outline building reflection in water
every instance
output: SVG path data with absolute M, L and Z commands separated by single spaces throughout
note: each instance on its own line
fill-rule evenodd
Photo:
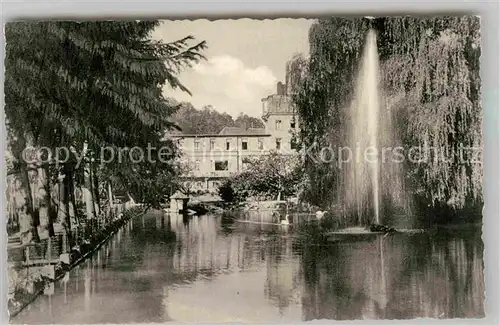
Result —
M 192 219 L 186 227 L 178 216 L 170 216 L 172 229 L 177 235 L 176 251 L 173 264 L 175 274 L 183 275 L 184 282 L 179 286 L 166 285 L 164 289 L 164 304 L 168 310 L 169 316 L 179 321 L 260 321 L 283 318 L 293 320 L 300 320 L 300 308 L 286 308 L 293 303 L 300 304 L 299 283 L 300 259 L 296 256 L 286 257 L 292 253 L 292 238 L 285 238 L 273 228 L 247 225 L 228 234 L 223 229 L 220 218 L 209 216 Z
M 484 293 L 481 232 L 472 229 L 461 231 L 443 231 L 412 235 L 396 235 L 363 241 L 326 244 L 311 242 L 302 245 L 295 241 L 293 232 L 272 226 L 245 224 L 221 224 L 221 218 L 212 216 L 194 217 L 187 220 L 181 215 L 167 216 L 160 212 L 152 212 L 144 217 L 135 219 L 125 227 L 91 259 L 74 269 L 67 280 L 56 283 L 53 294 L 41 297 L 11 322 L 19 323 L 139 323 L 175 321 L 180 322 L 297 321 L 319 319 L 351 320 L 356 319 L 394 319 L 424 317 L 454 318 L 459 317 L 483 317 Z
M 286 238 L 277 241 L 276 245 L 270 247 L 267 258 L 267 279 L 265 283 L 265 292 L 266 296 L 273 304 L 279 308 L 281 315 L 286 309 L 293 308 L 300 308 L 301 298 L 300 260 L 298 256 L 292 254 L 292 242 L 291 238 Z

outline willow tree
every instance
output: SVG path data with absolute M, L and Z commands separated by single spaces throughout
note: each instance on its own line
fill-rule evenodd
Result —
M 378 47 L 382 69 L 382 87 L 398 122 L 398 131 L 406 149 L 417 146 L 430 150 L 427 161 L 407 162 L 407 177 L 413 185 L 408 189 L 418 197 L 421 207 L 445 208 L 449 212 L 456 212 L 468 207 L 480 205 L 482 201 L 481 186 L 482 171 L 481 156 L 477 155 L 482 145 L 479 66 L 480 49 L 479 42 L 479 18 L 471 16 L 465 17 L 433 17 L 429 18 L 399 17 L 369 19 L 343 19 L 337 18 L 321 20 L 310 28 L 310 56 L 308 64 L 308 75 L 295 99 L 302 122 L 301 137 L 307 147 L 314 143 L 343 145 L 343 125 L 349 122 L 345 110 L 351 100 L 356 68 L 359 62 L 366 33 L 370 27 L 376 30 Z M 311 187 L 322 195 L 321 200 L 325 203 L 334 196 L 335 169 L 328 165 L 308 164 L 307 169 L 311 179 Z
M 163 99 L 163 86 L 168 86 L 188 91 L 177 78 L 179 72 L 203 57 L 200 52 L 205 46 L 204 42 L 191 44 L 192 36 L 169 43 L 151 40 L 150 34 L 158 25 L 159 21 L 125 21 L 121 22 L 101 21 L 84 22 L 54 21 L 34 23 L 17 22 L 6 25 L 6 115 L 11 129 L 19 138 L 33 139 L 33 145 L 37 147 L 49 144 L 53 149 L 56 145 L 71 149 L 81 155 L 84 148 L 88 148 L 83 166 L 77 167 L 73 158 L 57 171 L 66 176 L 67 181 L 73 184 L 76 174 L 81 174 L 88 161 L 98 160 L 101 147 L 145 147 L 163 144 L 162 139 L 165 130 L 175 126 L 169 119 L 175 109 Z M 35 137 L 40 129 L 47 137 Z M 93 192 L 86 205 L 93 205 Z M 120 162 L 112 161 L 115 169 L 119 167 Z M 80 185 L 85 185 L 84 177 L 76 177 L 81 180 Z M 146 177 L 154 179 L 155 173 L 149 173 Z M 18 161 L 23 162 L 22 158 L 17 154 Z
M 308 62 L 305 56 L 301 53 L 297 53 L 292 56 L 292 58 L 286 63 L 285 78 L 286 92 L 288 95 L 292 95 L 296 94 L 299 90 L 304 79 L 307 75 L 307 68 Z
M 481 132 L 482 114 L 480 99 L 479 59 L 480 55 L 479 17 L 447 17 L 428 21 L 427 26 L 406 41 L 414 42 L 415 52 L 411 54 L 405 53 L 389 58 L 385 65 L 385 83 L 388 89 L 394 96 L 405 99 L 394 104 L 402 108 L 401 117 L 409 121 L 406 136 L 409 145 L 422 147 L 428 151 L 427 159 L 422 163 L 413 164 L 412 168 L 417 190 L 432 204 L 445 205 L 454 210 L 476 205 L 482 201 L 482 136 Z M 387 26 L 395 26 L 401 23 L 394 21 L 388 21 Z M 410 25 L 415 24 L 414 20 L 405 23 Z
M 304 164 L 307 175 L 308 188 L 304 189 L 304 198 L 314 204 L 320 206 L 326 206 L 336 201 L 336 186 L 339 181 L 340 174 L 335 166 L 330 163 L 319 163 L 317 158 L 321 156 L 321 148 L 333 144 L 341 146 L 345 143 L 342 136 L 347 114 L 344 110 L 350 101 L 354 84 L 354 77 L 366 32 L 369 27 L 369 21 L 360 19 L 330 18 L 320 20 L 312 26 L 309 32 L 310 56 L 305 68 L 307 72 L 293 98 L 299 116 L 300 134 L 300 139 L 303 149 L 308 151 Z

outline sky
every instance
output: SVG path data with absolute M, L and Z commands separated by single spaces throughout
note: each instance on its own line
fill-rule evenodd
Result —
M 163 88 L 165 97 L 172 97 L 178 100 L 191 102 L 198 109 L 211 104 L 216 111 L 225 112 L 236 118 L 241 112 L 256 117 L 261 116 L 261 98 L 265 97 L 276 92 L 276 82 L 285 80 L 285 64 L 296 53 L 307 55 L 309 50 L 308 31 L 314 20 L 298 19 L 254 20 L 250 19 L 226 20 L 209 21 L 204 19 L 192 20 L 163 21 L 161 26 L 153 32 L 153 38 L 168 42 L 182 38 L 188 35 L 195 37 L 193 43 L 205 40 L 207 44 L 207 48 L 203 53 L 206 59 L 196 64 L 191 68 L 181 73 L 179 77 L 182 83 L 192 92 L 192 96 L 180 91 L 174 91 L 168 87 Z

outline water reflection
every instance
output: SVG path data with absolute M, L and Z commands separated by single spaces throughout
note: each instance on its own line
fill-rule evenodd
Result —
M 293 231 L 282 231 L 279 227 L 248 224 L 223 223 L 220 218 L 211 216 L 197 217 L 187 220 L 181 216 L 167 217 L 158 211 L 132 221 L 123 229 L 91 259 L 72 271 L 65 280 L 55 284 L 54 290 L 38 299 L 11 322 L 19 323 L 128 323 L 180 321 L 210 322 L 219 321 L 291 321 L 309 320 L 326 318 L 342 320 L 353 319 L 436 317 L 483 317 L 483 274 L 481 233 L 477 229 L 445 230 L 415 235 L 398 235 L 361 242 L 339 243 L 326 246 L 317 243 L 297 244 Z
M 484 298 L 483 267 L 482 261 L 483 251 L 480 234 L 476 228 L 454 233 L 443 231 L 434 234 L 398 235 L 385 238 L 381 237 L 369 243 L 353 243 L 339 244 L 331 250 L 317 249 L 304 249 L 302 256 L 305 282 L 304 318 L 308 320 L 321 318 L 336 319 L 396 319 L 422 317 L 447 318 L 470 317 L 484 317 L 483 302 Z

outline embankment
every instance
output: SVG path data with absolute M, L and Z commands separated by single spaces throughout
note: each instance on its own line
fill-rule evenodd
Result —
M 14 317 L 39 296 L 50 283 L 57 281 L 63 277 L 70 270 L 88 258 L 95 252 L 105 243 L 120 229 L 130 220 L 135 217 L 143 214 L 148 210 L 141 207 L 133 207 L 124 212 L 121 216 L 90 235 L 79 244 L 71 248 L 69 255 L 69 264 L 60 261 L 54 266 L 49 266 L 41 267 L 41 272 L 30 272 L 29 268 L 22 266 L 14 266 L 10 265 L 8 274 L 9 280 L 9 294 L 8 309 L 10 317 Z M 48 272 L 47 268 L 52 268 Z

